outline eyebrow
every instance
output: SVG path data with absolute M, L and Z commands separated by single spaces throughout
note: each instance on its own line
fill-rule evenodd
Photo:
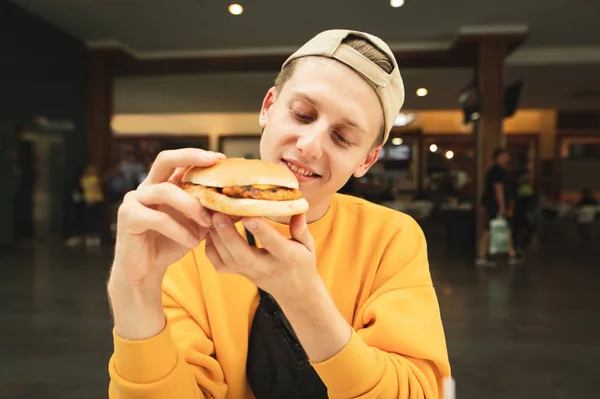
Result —
M 368 131 L 362 126 L 358 123 L 351 119 L 347 118 L 343 118 L 341 122 L 346 125 L 350 126 L 358 130 L 362 133 L 366 135 L 368 135 Z M 310 103 L 316 107 L 318 107 L 319 103 L 318 100 L 315 99 L 311 97 L 305 93 L 300 92 L 296 92 L 295 91 L 294 96 L 300 97 L 306 101 Z

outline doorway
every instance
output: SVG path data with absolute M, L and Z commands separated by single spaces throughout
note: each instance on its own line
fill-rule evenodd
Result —
M 36 128 L 25 128 L 18 133 L 17 148 L 17 164 L 19 172 L 14 207 L 15 225 L 14 223 L 15 236 L 18 240 L 27 238 L 40 239 L 46 239 L 52 237 L 62 237 L 63 229 L 63 212 L 65 161 L 64 134 L 60 132 L 43 130 Z

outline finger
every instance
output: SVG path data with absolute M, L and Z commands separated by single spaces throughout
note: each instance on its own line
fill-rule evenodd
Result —
M 130 234 L 141 234 L 150 230 L 155 231 L 186 247 L 191 248 L 198 246 L 201 240 L 197 231 L 186 227 L 179 223 L 169 214 L 145 207 L 140 202 L 130 201 L 123 204 L 119 211 L 119 220 L 123 222 L 123 225 L 127 226 L 131 229 Z
M 149 185 L 163 182 L 173 175 L 177 167 L 191 167 L 196 166 L 205 167 L 214 165 L 220 159 L 225 158 L 225 155 L 194 148 L 184 148 L 186 149 L 168 150 L 159 153 L 149 172 L 148 176 L 143 184 Z
M 229 269 L 235 266 L 235 262 L 232 257 L 227 248 L 223 243 L 214 229 L 211 229 L 208 237 L 210 237 L 211 243 L 215 250 L 217 255 L 218 255 L 218 259 L 225 267 Z
M 167 205 L 163 204 L 153 209 L 166 213 L 172 217 L 175 221 L 183 226 L 190 231 L 197 232 L 197 236 L 202 240 L 205 238 L 208 233 L 209 227 L 201 226 L 196 222 L 180 212 L 174 209 Z
M 290 222 L 290 231 L 291 237 L 297 241 L 305 246 L 311 253 L 315 253 L 315 248 L 314 239 L 308 228 L 305 214 L 301 214 L 292 216 Z
M 212 223 L 207 217 L 208 214 L 205 209 L 196 198 L 188 194 L 180 188 L 170 183 L 161 183 L 143 187 L 138 189 L 135 196 L 139 202 L 146 206 L 155 205 L 167 205 L 191 219 L 200 225 L 206 227 L 210 226 Z
M 181 181 L 184 174 L 188 168 L 186 167 L 177 167 L 172 175 L 169 177 L 168 182 L 179 186 L 181 185 Z
M 229 272 L 226 266 L 218 252 L 210 235 L 208 235 L 206 239 L 205 253 L 210 262 L 213 266 L 217 272 Z
M 228 216 L 218 213 L 213 216 L 213 221 L 215 228 L 215 232 L 222 246 L 226 248 L 232 259 L 235 264 L 245 267 L 252 264 L 255 254 L 252 248 L 240 234 L 236 228 L 232 219 Z
M 251 217 L 253 218 L 244 218 L 243 223 L 246 228 L 251 231 L 254 236 L 259 240 L 263 248 L 277 258 L 284 258 L 289 250 L 289 240 L 280 234 L 267 222 L 261 218 Z

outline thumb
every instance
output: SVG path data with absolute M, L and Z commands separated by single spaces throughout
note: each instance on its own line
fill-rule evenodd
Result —
M 314 239 L 308 228 L 306 221 L 306 214 L 301 214 L 292 216 L 290 222 L 290 231 L 291 237 L 305 246 L 310 252 L 314 253 L 315 251 Z

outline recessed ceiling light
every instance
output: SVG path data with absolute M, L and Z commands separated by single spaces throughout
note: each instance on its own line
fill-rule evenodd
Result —
M 448 159 L 452 159 L 454 156 L 454 152 L 450 150 L 446 152 L 445 157 Z
M 230 4 L 228 8 L 229 12 L 234 15 L 239 15 L 243 13 L 243 7 L 239 4 Z
M 403 141 L 402 138 L 398 137 L 396 137 L 392 139 L 392 144 L 396 146 L 402 145 Z
M 390 5 L 395 8 L 397 8 L 403 6 L 405 2 L 404 0 L 390 0 Z
M 419 88 L 416 92 L 417 96 L 422 97 L 426 96 L 428 94 L 428 90 L 425 88 Z
M 430 152 L 436 152 L 438 150 L 438 146 L 435 144 L 431 144 L 429 148 Z

